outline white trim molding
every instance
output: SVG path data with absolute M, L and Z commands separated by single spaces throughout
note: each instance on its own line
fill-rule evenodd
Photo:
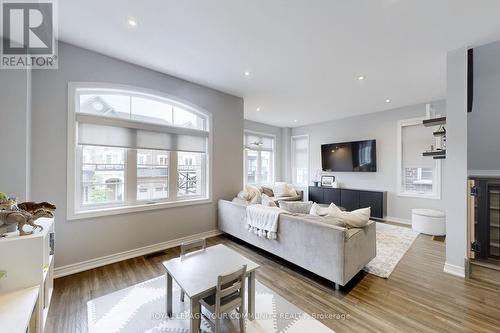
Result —
M 422 125 L 422 121 L 426 119 L 425 117 L 417 117 L 414 118 L 397 121 L 397 159 L 396 157 L 397 165 L 397 195 L 400 197 L 410 197 L 415 198 L 439 200 L 441 199 L 442 175 L 442 164 L 440 159 L 434 160 L 433 181 L 433 193 L 425 194 L 413 193 L 405 192 L 403 189 L 403 150 L 402 133 L 403 127 L 411 126 Z M 440 115 L 436 115 L 436 117 L 440 117 Z M 422 152 L 416 152 L 420 154 Z
M 390 216 L 386 216 L 384 221 L 391 222 L 408 225 L 412 226 L 412 222 L 411 219 L 406 219 Z
M 463 278 L 465 278 L 465 268 L 461 266 L 453 265 L 446 262 L 445 263 L 443 271 L 446 273 Z
M 67 159 L 67 221 L 93 217 L 104 216 L 156 209 L 163 209 L 180 206 L 211 203 L 213 192 L 213 174 L 212 170 L 213 134 L 212 114 L 206 110 L 184 100 L 165 93 L 144 88 L 110 83 L 86 82 L 68 82 Z M 203 174 L 200 194 L 182 197 L 177 195 L 177 154 L 183 150 L 172 147 L 168 148 L 169 160 L 168 177 L 170 181 L 166 198 L 140 201 L 135 194 L 137 182 L 137 174 L 135 166 L 137 162 L 137 149 L 146 147 L 138 147 L 133 145 L 123 144 L 118 145 L 125 150 L 123 173 L 124 183 L 123 200 L 109 204 L 83 205 L 82 194 L 82 145 L 78 143 L 78 123 L 126 128 L 148 132 L 176 134 L 192 137 L 201 137 L 206 141 L 204 148 L 191 152 L 204 154 L 202 158 L 201 173 Z M 133 97 L 146 98 L 150 100 L 163 102 L 173 107 L 177 106 L 199 116 L 204 122 L 203 129 L 193 129 L 175 125 L 175 110 L 172 111 L 171 125 L 164 125 L 130 119 L 122 119 L 98 115 L 79 113 L 79 96 L 85 93 L 92 94 L 109 93 Z M 82 144 L 96 145 L 92 141 Z
M 125 260 L 144 255 L 168 249 L 179 245 L 184 242 L 188 242 L 196 239 L 214 237 L 223 234 L 223 231 L 215 230 L 205 232 L 196 234 L 168 241 L 146 246 L 139 248 L 109 255 L 84 261 L 55 268 L 54 271 L 54 278 L 57 278 L 77 273 L 99 267 Z

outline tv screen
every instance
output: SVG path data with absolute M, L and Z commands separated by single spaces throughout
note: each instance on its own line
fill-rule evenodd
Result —
M 328 144 L 324 144 L 321 146 L 322 156 L 322 167 L 323 171 L 350 172 L 377 172 L 376 153 L 376 140 L 366 140 L 364 141 L 358 141 Z

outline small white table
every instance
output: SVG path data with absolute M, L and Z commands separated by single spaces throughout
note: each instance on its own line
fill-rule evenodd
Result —
M 217 276 L 232 272 L 238 269 L 243 265 L 247 264 L 248 289 L 248 316 L 250 320 L 253 320 L 255 312 L 255 272 L 259 265 L 226 246 L 219 244 L 202 250 L 193 252 L 186 255 L 163 262 L 166 272 L 166 312 L 168 316 L 172 316 L 172 280 L 175 280 L 189 298 L 191 311 L 190 328 L 190 332 L 198 332 L 201 311 L 200 300 L 216 292 Z

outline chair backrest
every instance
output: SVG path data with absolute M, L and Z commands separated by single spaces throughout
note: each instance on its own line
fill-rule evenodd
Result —
M 186 242 L 181 244 L 181 255 L 184 255 L 190 252 L 198 250 L 202 250 L 206 248 L 206 242 L 204 238 L 203 239 L 193 240 L 195 241 Z
M 226 313 L 239 307 L 243 307 L 244 303 L 245 287 L 245 279 L 247 266 L 243 265 L 240 269 L 228 274 L 218 276 L 217 286 L 215 298 L 215 313 Z

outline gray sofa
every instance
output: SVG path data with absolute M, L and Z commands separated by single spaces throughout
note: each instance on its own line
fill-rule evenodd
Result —
M 280 214 L 277 241 L 259 237 L 247 230 L 246 217 L 246 206 L 221 199 L 218 203 L 218 228 L 224 232 L 271 253 L 333 282 L 336 288 L 346 285 L 360 270 L 376 256 L 376 223 L 371 221 L 363 228 L 348 229 L 323 222 L 325 218 L 309 215 L 302 215 Z

